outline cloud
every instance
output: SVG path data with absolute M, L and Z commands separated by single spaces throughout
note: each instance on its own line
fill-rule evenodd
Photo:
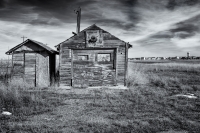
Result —
M 0 9 L 0 18 L 1 20 L 21 22 L 21 23 L 38 24 L 45 24 L 52 25 L 56 24 L 58 25 L 64 23 L 76 23 L 76 14 L 72 11 L 81 5 L 82 11 L 82 18 L 81 23 L 97 23 L 100 25 L 106 25 L 114 27 L 119 25 L 119 29 L 120 28 L 127 30 L 134 26 L 133 20 L 135 23 L 139 19 L 136 13 L 133 8 L 137 2 L 136 0 L 123 0 L 125 1 L 117 0 L 111 0 L 106 2 L 99 0 L 84 0 L 86 1 L 78 0 L 36 0 L 10 0 L 1 4 L 6 4 L 6 7 Z M 49 23 L 48 20 L 53 18 L 63 23 Z M 105 23 L 107 22 L 113 22 L 111 23 Z
M 112 34 L 125 41 L 130 42 L 133 46 L 129 54 L 130 57 L 149 56 L 172 56 L 184 54 L 187 49 L 198 51 L 192 48 L 198 48 L 200 29 L 200 4 L 199 0 L 111 0 L 107 1 L 97 0 L 31 0 L 0 0 L 0 26 L 2 27 L 0 30 L 0 42 L 5 45 L 14 46 L 21 42 L 22 39 L 20 37 L 24 35 L 32 39 L 46 43 L 47 43 L 52 47 L 72 36 L 71 32 L 76 30 L 76 15 L 73 10 L 80 6 L 82 10 L 81 23 L 81 29 L 84 29 L 94 23 L 101 27 Z M 0 47 L 5 50 L 1 44 Z M 192 44 L 189 47 L 188 44 Z
M 168 4 L 166 1 L 152 2 L 154 0 L 146 0 L 144 5 L 143 2 L 145 1 L 140 1 L 139 6 L 135 7 L 135 11 L 139 14 L 140 18 L 139 22 L 135 26 L 131 32 L 128 33 L 132 34 L 131 44 L 133 45 L 133 49 L 129 51 L 133 54 L 129 55 L 133 57 L 136 56 L 143 56 L 143 52 L 140 51 L 140 54 L 134 50 L 134 48 L 139 49 L 148 49 L 149 55 L 156 56 L 180 56 L 185 54 L 185 47 L 196 47 L 199 43 L 199 21 L 200 23 L 199 16 L 200 12 L 198 4 L 191 6 L 189 6 L 186 4 L 182 6 L 177 6 L 172 10 L 167 9 L 166 7 Z
M 200 44 L 200 34 L 195 34 L 194 36 L 187 38 L 181 38 L 177 37 L 171 38 L 171 42 L 172 42 L 176 45 L 181 48 L 194 47 L 199 46 Z
M 167 8 L 172 10 L 176 8 L 176 7 L 185 6 L 192 6 L 200 3 L 200 0 L 169 0 L 167 6 L 166 5 Z
M 7 1 L 1 2 L 7 6 L 1 8 L 0 10 L 1 14 L 0 16 L 1 20 L 11 21 L 15 21 L 24 23 L 28 23 L 33 21 L 37 21 L 37 20 L 41 21 L 41 19 L 48 18 L 55 18 L 63 22 L 75 22 L 76 19 L 75 14 L 73 11 L 75 9 L 80 5 L 85 6 L 92 3 L 92 1 L 85 1 L 84 3 L 80 0 L 72 1 L 74 0 L 58 0 L 60 1 L 54 0 L 10 0 L 6 2 Z M 32 14 L 37 14 L 37 18 L 29 17 L 31 15 L 32 17 Z M 29 21 L 26 20 L 26 17 L 30 18 L 29 19 Z
M 3 58 L 7 57 L 5 54 L 5 52 L 9 49 L 7 48 L 11 48 L 23 42 L 21 37 L 24 36 L 28 38 L 28 39 L 32 39 L 43 43 L 54 49 L 55 49 L 54 46 L 65 40 L 71 36 L 72 36 L 72 31 L 75 31 L 76 24 L 70 24 L 62 26 L 42 25 L 38 25 L 24 24 L 17 22 L 8 22 L 0 21 L 0 28 L 1 26 L 0 33 L 0 43 L 1 41 L 0 48 L 0 52 L 1 58 Z

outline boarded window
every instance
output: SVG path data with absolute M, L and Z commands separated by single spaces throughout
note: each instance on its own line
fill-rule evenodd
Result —
M 88 55 L 78 55 L 78 60 L 80 60 L 84 61 L 88 60 Z
M 102 54 L 98 54 L 97 59 L 98 62 L 110 62 L 111 60 L 111 54 L 109 53 L 104 53 Z

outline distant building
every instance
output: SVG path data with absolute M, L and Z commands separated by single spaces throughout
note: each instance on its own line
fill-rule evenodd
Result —
M 179 57 L 177 56 L 175 57 L 171 57 L 171 59 L 179 59 Z
M 162 60 L 164 58 L 162 57 L 157 57 L 156 60 Z
M 190 52 L 187 52 L 187 56 L 189 59 L 190 55 Z

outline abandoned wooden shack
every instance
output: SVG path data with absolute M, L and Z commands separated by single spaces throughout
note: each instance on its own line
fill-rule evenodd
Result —
M 50 86 L 53 80 L 54 80 L 56 68 L 56 54 L 58 54 L 58 52 L 52 49 L 46 45 L 40 42 L 35 41 L 30 39 L 27 39 L 27 40 L 6 52 L 6 54 L 11 55 L 12 55 L 12 67 L 11 80 L 23 81 L 32 87 L 46 87 Z
M 127 86 L 127 78 L 128 56 L 128 49 L 133 46 L 123 41 L 112 35 L 108 32 L 102 29 L 94 24 L 82 31 L 76 34 L 70 38 L 61 43 L 56 46 L 59 52 L 59 61 L 60 83 L 60 87 L 65 87 L 70 86 L 74 87 L 83 88 L 93 86 L 113 86 L 120 85 Z

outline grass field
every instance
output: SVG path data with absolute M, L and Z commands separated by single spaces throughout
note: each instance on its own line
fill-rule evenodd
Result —
M 50 88 L 47 90 L 43 90 L 40 88 L 36 88 L 33 90 L 27 90 L 27 88 L 17 88 L 14 86 L 7 87 L 3 85 L 1 86 L 0 91 L 1 99 L 0 104 L 9 111 L 13 113 L 13 115 L 8 117 L 0 116 L 0 124 L 1 122 L 0 132 L 42 132 L 56 132 L 74 133 L 83 132 L 87 133 L 91 132 L 100 133 L 102 132 L 117 133 L 131 132 L 136 133 L 187 133 L 196 133 L 200 132 L 200 61 L 189 61 L 147 62 L 138 62 L 129 62 L 129 76 L 128 80 L 129 90 L 112 90 L 107 88 L 89 89 L 62 90 L 57 88 Z M 197 97 L 196 99 L 184 97 L 179 97 L 180 94 L 187 94 L 190 93 Z

